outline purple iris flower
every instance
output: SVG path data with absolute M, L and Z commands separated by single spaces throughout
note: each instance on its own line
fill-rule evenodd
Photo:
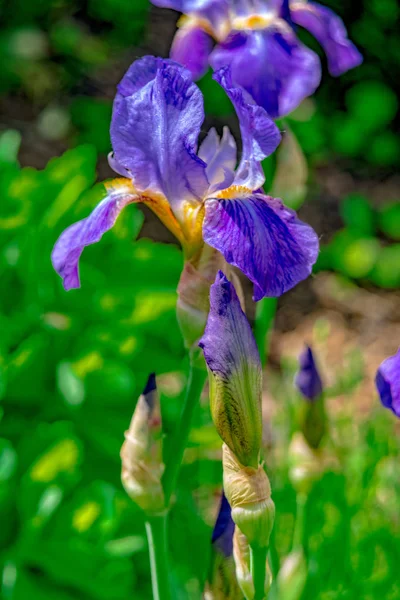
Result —
M 185 14 L 182 19 L 171 49 L 171 57 L 189 68 L 195 80 L 205 74 L 209 64 L 215 70 L 227 65 L 231 66 L 233 83 L 242 87 L 274 118 L 282 117 L 295 109 L 303 99 L 313 94 L 321 81 L 321 67 L 319 57 L 298 40 L 295 29 L 298 25 L 308 30 L 322 46 L 327 56 L 329 72 L 335 77 L 362 63 L 362 56 L 354 45 L 348 40 L 346 29 L 341 19 L 330 9 L 312 1 L 300 0 L 152 0 L 153 4 L 162 7 L 172 8 Z M 216 46 L 212 49 L 214 39 Z
M 308 345 L 299 358 L 299 370 L 295 379 L 295 384 L 298 389 L 305 398 L 311 401 L 317 400 L 321 396 L 323 389 L 321 378 L 318 370 L 312 350 Z
M 196 147 L 204 116 L 202 93 L 193 82 L 189 71 L 177 63 L 147 55 L 133 63 L 120 83 L 114 103 L 111 127 L 112 154 L 109 163 L 121 177 L 106 184 L 107 194 L 89 216 L 66 229 L 56 243 L 52 255 L 53 266 L 62 279 L 66 290 L 80 286 L 78 264 L 83 248 L 98 241 L 115 223 L 121 210 L 130 203 L 142 202 L 152 209 L 180 241 L 187 260 L 197 255 L 205 243 L 222 253 L 228 263 L 241 269 L 253 283 L 255 301 L 267 296 L 279 296 L 309 275 L 318 253 L 318 238 L 312 228 L 298 219 L 293 211 L 285 207 L 280 200 L 266 196 L 262 191 L 264 176 L 260 162 L 275 150 L 281 138 L 279 131 L 264 109 L 256 105 L 245 91 L 232 85 L 229 68 L 220 69 L 214 76 L 233 102 L 239 119 L 242 139 L 242 155 L 236 168 L 236 143 L 226 127 L 221 138 L 212 128 L 202 144 Z
M 400 417 L 400 347 L 396 354 L 383 361 L 377 372 L 375 380 L 376 386 L 383 406 L 390 409 L 398 417 Z

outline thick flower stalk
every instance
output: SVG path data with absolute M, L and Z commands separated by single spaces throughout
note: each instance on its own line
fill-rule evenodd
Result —
M 217 430 L 223 441 L 223 461 L 224 489 L 232 511 L 232 518 L 240 532 L 244 535 L 251 550 L 251 572 L 256 595 L 245 597 L 258 600 L 266 596 L 266 559 L 270 536 L 273 526 L 275 510 L 268 478 L 260 461 L 262 428 L 261 399 L 262 372 L 257 347 L 248 322 L 233 286 L 223 273 L 219 272 L 210 291 L 210 312 L 204 335 L 200 342 L 209 371 L 211 414 Z M 248 595 L 249 591 L 241 590 Z
M 145 388 L 136 405 L 129 428 L 125 433 L 125 441 L 121 449 L 122 470 L 121 477 L 124 488 L 132 500 L 148 515 L 161 513 L 164 509 L 164 496 L 161 479 L 164 468 L 162 457 L 162 435 L 160 409 L 154 373 L 149 378 Z
M 229 69 L 220 69 L 214 77 L 226 91 L 233 103 L 239 118 L 242 140 L 242 155 L 236 168 L 236 146 L 233 138 L 226 127 L 222 139 L 213 128 L 198 148 L 198 138 L 204 117 L 203 99 L 200 91 L 192 81 L 190 72 L 174 62 L 147 56 L 133 63 L 119 85 L 114 104 L 111 126 L 111 139 L 113 147 L 110 164 L 121 177 L 106 184 L 107 195 L 87 218 L 71 226 L 60 235 L 52 254 L 52 262 L 66 289 L 80 287 L 78 263 L 84 248 L 100 240 L 103 234 L 113 226 L 122 209 L 131 203 L 143 202 L 154 211 L 181 243 L 186 260 L 197 271 L 208 246 L 214 248 L 226 262 L 241 269 L 254 284 L 254 300 L 268 296 L 279 296 L 309 275 L 318 253 L 318 239 L 312 228 L 297 219 L 296 215 L 279 200 L 265 195 L 261 190 L 265 178 L 259 162 L 275 150 L 280 140 L 279 131 L 264 109 L 255 105 L 244 91 L 233 86 Z
M 362 55 L 347 37 L 346 29 L 341 19 L 330 9 L 318 3 L 306 0 L 151 0 L 155 5 L 174 9 L 184 13 L 179 22 L 179 28 L 171 49 L 171 57 L 189 68 L 195 79 L 200 78 L 207 70 L 209 65 L 215 70 L 225 66 L 231 66 L 233 83 L 242 87 L 249 93 L 258 105 L 264 107 L 273 118 L 282 117 L 295 109 L 303 99 L 313 94 L 321 81 L 321 66 L 318 56 L 298 40 L 296 33 L 297 26 L 305 28 L 317 39 L 327 55 L 329 73 L 334 76 L 338 76 L 362 63 Z
M 382 405 L 390 410 L 398 417 L 400 417 L 400 347 L 396 354 L 383 361 L 378 370 L 375 379 L 376 385 Z

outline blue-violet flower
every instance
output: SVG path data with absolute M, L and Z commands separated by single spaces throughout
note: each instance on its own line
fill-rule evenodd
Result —
M 242 155 L 236 170 L 236 144 L 229 130 L 225 128 L 222 138 L 212 128 L 198 149 L 197 142 L 204 116 L 203 99 L 188 70 L 173 61 L 147 56 L 134 62 L 120 82 L 114 103 L 111 127 L 112 154 L 109 159 L 112 167 L 121 177 L 106 184 L 107 194 L 89 216 L 66 229 L 56 243 L 52 255 L 53 267 L 63 279 L 65 290 L 80 287 L 78 262 L 84 248 L 100 240 L 103 234 L 113 226 L 121 210 L 130 203 L 142 202 L 152 209 L 180 241 L 187 260 L 200 253 L 205 243 L 219 251 L 228 263 L 241 269 L 254 284 L 254 299 L 258 300 L 265 296 L 279 296 L 309 275 L 318 253 L 318 238 L 311 227 L 297 219 L 296 214 L 277 199 L 266 196 L 261 190 L 265 178 L 259 162 L 275 150 L 280 140 L 279 131 L 264 109 L 254 104 L 246 92 L 232 84 L 229 68 L 220 69 L 214 76 L 233 102 L 239 118 L 243 146 Z
M 375 382 L 383 406 L 390 409 L 398 417 L 400 417 L 400 346 L 396 354 L 384 360 L 377 371 Z
M 308 30 L 322 46 L 327 56 L 329 72 L 335 77 L 362 63 L 362 55 L 347 37 L 347 32 L 341 19 L 330 9 L 316 2 L 305 0 L 151 0 L 155 5 L 174 9 L 184 13 L 171 49 L 171 57 L 189 68 L 196 80 L 206 72 L 209 64 L 215 70 L 227 65 L 231 66 L 233 84 L 242 86 L 273 118 L 282 117 L 295 109 L 303 99 L 313 94 L 321 81 L 321 69 L 319 57 L 299 41 L 295 29 L 298 25 Z M 213 40 L 217 43 L 213 50 Z

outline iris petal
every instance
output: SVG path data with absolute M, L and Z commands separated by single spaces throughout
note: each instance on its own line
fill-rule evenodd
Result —
M 233 32 L 224 43 L 219 44 L 210 55 L 210 65 L 216 70 L 226 65 L 230 65 L 233 83 L 244 88 L 258 105 L 264 108 L 271 117 L 279 118 L 293 111 L 301 102 L 305 98 L 313 94 L 320 82 L 321 76 L 321 68 L 319 59 L 316 54 L 300 43 L 291 27 L 282 20 L 276 20 L 274 24 L 268 29 L 244 32 Z
M 307 29 L 317 40 L 323 48 L 327 56 L 328 62 L 328 67 L 331 75 L 338 76 L 362 63 L 362 56 L 353 43 L 348 39 L 346 29 L 341 18 L 334 13 L 331 9 L 314 2 L 297 2 L 291 3 L 290 7 L 291 17 L 293 22 Z
M 242 157 L 236 173 L 235 184 L 245 186 L 253 190 L 261 187 L 265 180 L 263 171 L 260 162 L 274 151 L 280 143 L 281 136 L 278 128 L 262 107 L 256 105 L 243 89 L 234 86 L 232 79 L 231 69 L 227 66 L 214 73 L 214 78 L 225 90 L 233 104 L 238 116 L 242 140 Z
M 212 127 L 201 145 L 198 153 L 199 157 L 207 163 L 206 174 L 211 186 L 211 193 L 219 189 L 224 189 L 230 186 L 234 178 L 234 170 L 236 165 L 237 153 L 236 143 L 228 127 L 224 126 L 222 138 L 220 139 L 215 129 Z
M 208 61 L 209 55 L 212 49 L 212 40 L 210 36 L 199 27 L 189 23 L 178 30 L 174 38 L 170 54 L 171 58 L 175 61 L 185 66 L 191 72 L 193 80 L 199 79 L 208 71 Z
M 293 287 L 309 275 L 316 260 L 319 248 L 318 237 L 311 227 L 298 219 L 294 211 L 284 206 L 280 200 L 255 193 L 246 197 L 224 198 L 206 200 L 206 209 L 203 227 L 203 237 L 206 243 L 220 251 L 224 256 L 227 262 L 241 269 L 254 284 L 254 300 L 258 301 L 265 296 L 274 297 L 279 296 Z
M 65 230 L 58 239 L 54 247 L 51 258 L 54 269 L 62 277 L 64 288 L 68 290 L 80 287 L 79 271 L 78 266 L 80 257 L 85 247 L 99 241 L 105 232 L 112 228 L 123 208 L 128 204 L 137 200 L 137 194 L 129 180 L 116 180 L 108 186 L 108 194 L 97 206 L 88 217 L 72 225 Z
M 396 354 L 386 359 L 380 366 L 377 372 L 375 381 L 379 394 L 383 406 L 392 410 L 397 417 L 400 417 L 400 347 Z
M 179 205 L 182 200 L 194 201 L 202 198 L 208 186 L 204 163 L 196 155 L 197 139 L 204 116 L 202 93 L 193 82 L 189 71 L 174 62 L 151 57 L 145 57 L 133 63 L 119 85 L 114 105 L 111 127 L 111 137 L 115 159 L 119 165 L 130 172 L 135 186 L 138 190 L 162 193 L 169 201 L 172 207 Z

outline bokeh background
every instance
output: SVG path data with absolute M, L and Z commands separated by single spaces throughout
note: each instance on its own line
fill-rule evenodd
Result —
M 112 176 L 105 157 L 110 149 L 109 126 L 115 86 L 131 62 L 145 53 L 167 56 L 178 14 L 155 8 L 146 0 L 1 0 L 0 157 L 0 400 L 0 597 L 6 600 L 148 600 L 151 596 L 143 516 L 129 501 L 119 482 L 119 449 L 138 395 L 150 371 L 158 374 L 166 442 L 178 418 L 188 367 L 175 316 L 176 290 L 183 258 L 172 237 L 151 214 L 131 205 L 100 244 L 85 251 L 81 265 L 82 290 L 65 293 L 49 262 L 52 246 L 64 227 L 87 215 L 102 195 L 101 181 Z M 314 346 L 326 387 L 330 445 L 338 461 L 324 473 L 307 501 L 304 542 L 309 564 L 302 598 L 400 600 L 398 569 L 400 561 L 400 427 L 394 416 L 380 407 L 372 382 L 379 362 L 396 351 L 400 338 L 400 151 L 398 105 L 400 50 L 398 31 L 400 8 L 396 0 L 367 0 L 349 3 L 326 0 L 345 20 L 351 37 L 364 53 L 364 65 L 337 80 L 325 75 L 317 94 L 280 125 L 286 133 L 282 151 L 264 165 L 269 188 L 284 198 L 321 235 L 322 252 L 313 276 L 279 300 L 264 381 L 265 454 L 277 510 L 274 545 L 281 561 L 291 548 L 296 510 L 296 495 L 288 479 L 287 450 L 301 400 L 292 387 L 297 357 L 306 341 Z M 183 598 L 199 598 L 209 568 L 210 536 L 221 484 L 220 443 L 211 425 L 206 396 L 197 412 L 171 522 L 172 578 L 186 582 Z M 238 126 L 229 101 L 208 75 L 200 82 L 207 114 L 202 135 L 214 124 L 220 131 L 227 122 L 237 137 Z M 304 33 L 303 39 L 324 58 L 317 44 Z M 254 318 L 254 306 L 247 294 L 249 316 Z

